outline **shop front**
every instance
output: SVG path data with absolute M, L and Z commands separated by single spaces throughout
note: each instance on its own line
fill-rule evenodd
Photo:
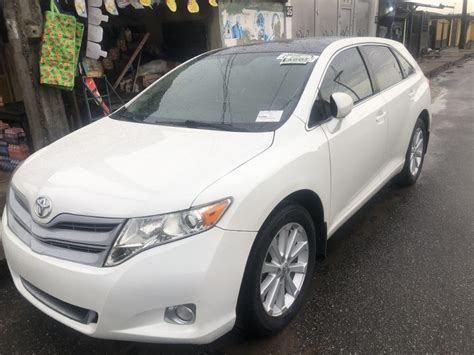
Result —
M 1 40 L 0 53 L 0 170 L 12 171 L 33 151 L 53 142 L 68 133 L 97 120 L 120 107 L 178 65 L 199 54 L 222 47 L 288 38 L 287 7 L 283 0 L 242 1 L 218 0 L 33 0 L 14 0 L 1 6 L 0 27 Z
M 221 47 L 221 38 L 219 34 L 219 16 L 217 4 L 214 0 L 200 0 L 152 1 L 144 0 L 139 2 L 115 1 L 116 9 L 109 11 L 105 3 L 99 7 L 93 8 L 94 1 L 88 1 L 88 18 L 80 18 L 77 11 L 76 16 L 82 22 L 87 24 L 79 62 L 79 72 L 75 83 L 74 96 L 69 102 L 71 109 L 80 108 L 73 116 L 80 118 L 79 127 L 102 116 L 122 105 L 179 64 L 206 51 Z M 63 4 L 63 11 L 73 10 Z

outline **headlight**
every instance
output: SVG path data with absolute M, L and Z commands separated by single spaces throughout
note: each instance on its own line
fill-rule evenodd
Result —
M 136 218 L 128 220 L 114 244 L 105 263 L 105 266 L 114 266 L 128 259 L 134 255 L 146 249 L 168 243 L 194 235 L 205 231 L 213 227 L 219 220 L 225 212 L 231 203 L 231 199 L 228 198 L 221 201 L 179 212 L 142 218 Z

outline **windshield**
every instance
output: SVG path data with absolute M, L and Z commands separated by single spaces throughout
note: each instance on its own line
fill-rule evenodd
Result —
M 224 54 L 215 53 L 195 60 L 177 69 L 157 82 L 134 101 L 115 113 L 111 117 L 116 119 L 153 124 L 160 124 L 212 129 L 260 132 L 275 130 L 290 116 L 299 99 L 316 60 L 316 55 L 288 53 L 258 53 Z

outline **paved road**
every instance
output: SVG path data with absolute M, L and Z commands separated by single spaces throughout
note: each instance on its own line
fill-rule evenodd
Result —
M 251 339 L 235 331 L 209 346 L 199 347 L 162 346 L 97 340 L 79 334 L 50 319 L 23 300 L 15 291 L 4 263 L 0 265 L 0 353 L 18 352 L 55 353 L 90 352 L 97 353 L 215 352 L 262 352 L 285 353 L 293 352 L 348 353 L 413 352 L 474 353 L 474 67 L 474 61 L 470 61 L 439 76 L 434 82 L 434 93 L 437 97 L 433 108 L 435 115 L 431 143 L 422 178 L 415 187 L 401 190 L 389 185 L 378 194 L 330 240 L 328 257 L 319 265 L 308 301 L 296 320 L 282 334 L 266 339 Z

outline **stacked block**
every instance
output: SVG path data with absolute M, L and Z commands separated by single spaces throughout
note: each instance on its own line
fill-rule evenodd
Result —
M 24 130 L 21 128 L 12 128 L 6 123 L 0 121 L 0 169 L 6 171 L 12 171 L 24 160 L 29 156 L 29 149 L 26 140 L 26 136 Z

